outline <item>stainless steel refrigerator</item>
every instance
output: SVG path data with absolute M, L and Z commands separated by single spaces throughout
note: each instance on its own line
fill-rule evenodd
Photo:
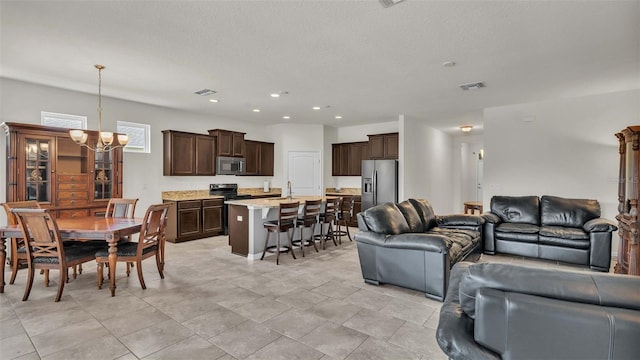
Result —
M 383 204 L 387 202 L 397 202 L 398 198 L 398 164 L 397 160 L 362 160 L 361 206 L 362 211 L 379 204 Z

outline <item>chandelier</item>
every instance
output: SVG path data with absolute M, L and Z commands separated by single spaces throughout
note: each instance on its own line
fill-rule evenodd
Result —
M 107 152 L 114 149 L 125 146 L 129 142 L 129 138 L 127 134 L 117 134 L 118 145 L 114 145 L 114 132 L 106 132 L 102 131 L 101 126 L 102 119 L 101 92 L 102 77 L 101 74 L 105 66 L 101 65 L 94 65 L 98 70 L 98 133 L 99 137 L 94 148 L 86 144 L 89 135 L 84 130 L 70 130 L 69 134 L 72 140 L 77 144 L 86 147 L 92 151 L 99 152 Z

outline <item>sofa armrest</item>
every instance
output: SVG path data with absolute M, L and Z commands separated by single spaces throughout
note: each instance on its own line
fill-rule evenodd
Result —
M 443 215 L 437 216 L 436 220 L 439 227 L 445 227 L 468 226 L 478 226 L 483 225 L 485 221 L 482 217 L 478 215 L 458 214 L 452 214 L 450 215 Z
M 495 224 L 502 222 L 499 216 L 491 212 L 486 212 L 482 214 L 481 215 L 485 221 L 485 222 Z
M 371 231 L 360 231 L 354 235 L 356 241 L 382 247 L 400 249 L 405 249 L 420 250 L 430 252 L 444 253 L 448 251 L 448 242 L 445 236 L 435 234 L 417 233 L 407 233 L 396 235 L 379 234 Z
M 617 226 L 611 221 L 607 219 L 603 218 L 596 218 L 586 222 L 583 226 L 583 229 L 587 232 L 609 232 L 617 230 Z

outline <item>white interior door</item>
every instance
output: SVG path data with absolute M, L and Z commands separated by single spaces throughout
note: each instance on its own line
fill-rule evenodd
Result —
M 321 174 L 320 151 L 288 151 L 288 181 L 291 181 L 292 187 L 292 192 L 293 196 L 303 195 L 305 196 L 322 195 L 321 184 Z M 283 189 L 283 196 L 287 196 L 286 189 Z

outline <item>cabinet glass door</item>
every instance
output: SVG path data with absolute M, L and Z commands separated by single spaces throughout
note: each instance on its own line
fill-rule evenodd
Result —
M 94 177 L 94 200 L 109 199 L 113 196 L 114 180 L 114 160 L 113 151 L 107 152 L 96 152 L 95 155 L 94 170 L 95 168 Z
M 51 181 L 50 177 L 51 171 L 51 165 L 49 149 L 50 149 L 50 140 L 46 139 L 30 139 L 25 139 L 26 163 L 26 192 L 25 200 L 35 200 L 39 202 L 51 202 Z

